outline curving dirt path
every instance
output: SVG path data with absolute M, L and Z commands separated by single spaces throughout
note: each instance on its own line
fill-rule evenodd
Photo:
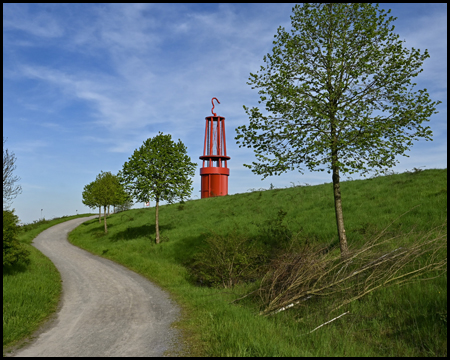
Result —
M 54 226 L 46 230 L 33 240 L 33 245 L 48 257 L 60 271 L 63 282 L 62 304 L 55 320 L 41 332 L 33 343 L 17 351 L 13 356 L 159 356 L 163 356 L 164 352 L 178 343 L 178 332 L 169 325 L 178 318 L 179 308 L 172 302 L 167 294 L 143 277 L 111 261 L 98 257 L 70 244 L 67 240 L 67 234 L 83 222 L 96 217 L 91 217 L 74 219 Z

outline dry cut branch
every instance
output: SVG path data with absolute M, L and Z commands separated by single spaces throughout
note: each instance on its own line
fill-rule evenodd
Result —
M 344 259 L 335 251 L 324 254 L 323 249 L 305 249 L 301 252 L 296 253 L 284 254 L 274 261 L 269 272 L 264 276 L 259 289 L 259 293 L 266 307 L 259 313 L 265 315 L 273 314 L 302 304 L 305 299 L 313 297 L 332 297 L 338 301 L 330 310 L 334 311 L 349 303 L 362 297 L 377 289 L 396 284 L 405 284 L 415 280 L 419 277 L 423 280 L 434 278 L 447 271 L 447 244 L 446 223 L 413 240 L 410 244 L 398 246 L 393 250 L 385 250 L 393 243 L 395 238 L 391 238 L 379 241 L 386 229 L 378 236 L 359 249 L 350 252 L 348 257 Z M 411 232 L 404 237 L 409 238 L 415 235 Z

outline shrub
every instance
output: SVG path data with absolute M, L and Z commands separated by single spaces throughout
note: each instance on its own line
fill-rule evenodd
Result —
M 221 286 L 228 288 L 242 282 L 253 281 L 259 276 L 266 261 L 266 256 L 262 250 L 256 246 L 256 242 L 248 239 L 246 236 L 238 234 L 235 231 L 227 236 L 223 236 L 214 234 L 206 239 L 207 247 L 195 255 L 193 264 L 191 270 L 199 283 L 210 286 Z
M 18 217 L 11 211 L 7 211 L 3 210 L 3 267 L 7 267 L 12 266 L 18 263 L 30 264 L 29 253 L 19 242 L 17 236 L 19 229 L 18 224 Z
M 294 235 L 287 225 L 286 225 L 284 220 L 287 214 L 287 212 L 280 208 L 275 219 L 267 219 L 260 227 L 260 236 L 263 243 L 273 248 L 279 249 L 288 247 L 291 239 L 293 239 Z

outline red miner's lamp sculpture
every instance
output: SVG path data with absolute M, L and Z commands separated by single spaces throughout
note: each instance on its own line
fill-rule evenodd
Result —
M 219 196 L 224 196 L 228 194 L 228 182 L 229 170 L 227 167 L 227 162 L 230 158 L 226 153 L 225 124 L 224 125 L 225 118 L 220 116 L 213 112 L 214 108 L 214 99 L 220 104 L 219 100 L 214 97 L 211 101 L 213 106 L 211 111 L 213 115 L 206 117 L 204 148 L 203 156 L 199 157 L 203 161 L 203 165 L 200 170 L 201 180 L 201 198 L 205 198 Z

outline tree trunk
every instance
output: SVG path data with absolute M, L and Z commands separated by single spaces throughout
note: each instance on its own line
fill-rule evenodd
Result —
M 99 223 L 101 223 L 101 206 L 99 206 Z
M 155 238 L 156 244 L 160 244 L 159 224 L 159 198 L 156 198 L 155 216 L 156 230 L 156 240 Z
M 344 225 L 341 197 L 338 156 L 339 142 L 339 132 L 337 129 L 336 113 L 338 104 L 336 97 L 335 90 L 333 85 L 331 65 L 328 64 L 327 69 L 328 78 L 327 81 L 327 89 L 329 94 L 330 94 L 329 109 L 331 137 L 331 158 L 333 187 L 335 208 L 336 220 L 341 254 L 341 258 L 345 259 L 348 254 L 347 240 Z M 327 58 L 330 64 L 331 64 L 333 55 L 332 53 L 333 43 L 332 31 L 333 25 L 330 21 L 330 33 Z M 329 3 L 330 19 L 334 18 L 331 16 L 332 10 L 332 4 Z
M 104 206 L 104 225 L 105 235 L 107 232 L 107 228 L 106 213 L 106 206 Z
M 332 167 L 333 169 L 333 184 L 334 194 L 335 210 L 337 227 L 341 254 L 341 258 L 345 258 L 348 253 L 348 248 L 346 235 L 344 225 L 341 197 L 339 169 L 335 163 Z

